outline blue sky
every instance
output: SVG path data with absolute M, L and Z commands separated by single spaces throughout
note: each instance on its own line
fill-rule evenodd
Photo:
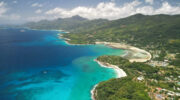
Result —
M 137 13 L 141 13 L 146 15 L 163 14 L 168 14 L 172 15 L 176 14 L 180 14 L 180 0 L 0 0 L 0 24 L 17 24 L 26 22 L 31 21 L 38 21 L 44 19 L 52 20 L 58 18 L 65 18 L 70 17 L 75 15 L 79 15 L 86 18 L 91 19 L 103 18 L 111 20 L 113 20 L 126 17 Z

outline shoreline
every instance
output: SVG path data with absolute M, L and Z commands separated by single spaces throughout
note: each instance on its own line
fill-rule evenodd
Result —
M 29 30 L 34 30 L 47 31 L 56 31 L 60 32 L 71 33 L 69 32 L 64 30 L 58 29 L 60 30 L 54 29 L 38 29 L 26 27 L 22 27 Z
M 125 71 L 118 67 L 118 66 L 107 63 L 98 61 L 99 60 L 95 59 L 93 60 L 98 63 L 101 67 L 110 68 L 114 69 L 116 73 L 116 78 L 120 78 L 125 77 L 128 75 L 124 72 Z M 91 91 L 91 99 L 94 100 L 95 100 L 95 96 L 97 92 L 96 91 L 96 87 L 97 87 L 99 83 L 95 85 Z
M 95 96 L 97 92 L 96 93 L 96 88 L 98 85 L 97 83 L 92 89 L 90 92 L 91 92 L 91 99 L 94 100 L 95 100 Z
M 64 39 L 65 43 L 69 45 L 73 45 L 77 46 L 75 45 L 79 46 L 78 45 L 82 46 L 87 45 L 96 45 L 100 44 L 105 45 L 112 48 L 121 49 L 127 50 L 126 53 L 127 54 L 121 55 L 122 57 L 127 59 L 131 62 L 146 62 L 150 60 L 151 60 L 152 56 L 148 51 L 132 46 L 131 46 L 127 44 L 120 43 L 108 42 L 95 42 L 95 44 L 74 44 L 67 42 L 71 40 L 70 39 L 61 37 L 63 36 L 62 34 L 58 34 L 59 38 Z M 139 55 L 143 55 L 143 57 L 141 56 L 137 56 Z
M 70 39 L 62 37 L 63 35 L 62 34 L 58 34 L 58 37 L 64 40 L 65 43 L 72 46 L 79 46 L 92 45 L 97 45 L 95 44 L 74 44 L 67 42 L 71 40 Z
M 95 45 L 102 44 L 107 46 L 110 47 L 118 49 L 122 49 L 127 50 L 126 54 L 122 55 L 123 58 L 127 58 L 130 62 L 145 62 L 149 60 L 151 60 L 152 57 L 150 53 L 145 50 L 132 46 L 125 44 L 120 43 L 106 42 L 95 42 L 95 44 L 72 44 L 67 41 L 71 40 L 67 38 L 63 38 L 61 34 L 59 34 L 59 38 L 60 38 L 64 39 L 67 44 L 72 45 Z M 113 68 L 115 71 L 117 76 L 116 78 L 126 77 L 127 75 L 123 70 L 118 67 L 119 66 L 108 64 L 110 63 L 101 62 L 95 59 L 94 61 L 95 61 L 102 67 L 109 68 Z M 97 87 L 99 83 L 95 85 L 90 92 L 91 94 L 91 98 L 92 100 L 96 100 L 95 97 L 96 93 L 97 95 L 96 88 Z M 142 55 L 144 56 L 138 56 L 140 57 L 136 56 L 141 54 Z
M 119 78 L 127 76 L 127 75 L 123 70 L 118 67 L 118 66 L 107 63 L 98 61 L 97 59 L 93 60 L 98 63 L 101 67 L 110 68 L 114 69 L 116 72 L 116 78 Z
M 135 58 L 130 58 L 129 61 L 132 62 L 145 62 L 151 59 L 151 57 L 152 57 L 150 53 L 142 49 L 139 49 L 139 48 L 127 45 L 118 43 L 106 42 L 96 42 L 96 44 L 103 44 L 113 48 L 122 49 L 128 50 L 132 51 L 132 53 L 139 53 L 137 52 L 143 53 L 147 55 L 147 57 L 144 57 L 143 59 L 143 57 L 139 59 Z M 108 63 L 101 62 L 95 59 L 95 60 L 100 66 L 108 68 L 112 68 L 116 71 L 117 77 L 117 78 L 126 77 L 127 75 L 124 71 L 117 66 L 116 65 L 112 65 Z M 96 100 L 95 97 L 96 94 L 97 96 L 96 87 L 99 85 L 97 84 L 96 84 L 91 91 L 91 98 L 92 100 Z M 130 55 L 131 57 L 132 55 L 129 54 L 130 52 L 127 51 L 126 54 L 123 55 L 123 57 L 128 56 Z
M 123 57 L 129 56 L 129 59 L 127 59 L 131 62 L 145 62 L 151 59 L 152 57 L 150 53 L 142 49 L 132 46 L 125 44 L 110 42 L 96 42 L 96 44 L 103 44 L 108 46 L 114 48 L 120 49 L 129 50 L 129 52 L 125 55 Z M 142 57 L 137 57 L 138 53 L 145 55 Z M 130 57 L 128 53 L 132 53 L 131 54 Z

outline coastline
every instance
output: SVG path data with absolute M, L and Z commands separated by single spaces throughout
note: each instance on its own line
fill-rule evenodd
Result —
M 74 46 L 79 46 L 92 45 L 96 45 L 94 44 L 74 44 L 67 42 L 71 40 L 71 39 L 66 38 L 62 37 L 63 35 L 62 34 L 58 34 L 58 37 L 64 40 L 66 44 Z
M 96 61 L 101 67 L 110 68 L 114 69 L 116 72 L 116 78 L 119 78 L 127 76 L 127 75 L 123 70 L 118 67 L 118 66 L 107 63 L 98 61 L 97 59 L 93 60 Z
M 130 50 L 132 54 L 133 53 L 139 53 L 139 52 L 147 55 L 147 57 L 137 58 L 130 58 L 129 61 L 132 62 L 145 62 L 151 59 L 151 57 L 152 57 L 150 53 L 142 49 L 140 49 L 136 47 L 131 46 L 123 44 L 110 42 L 96 42 L 96 44 L 103 44 L 113 48 L 121 49 Z M 124 71 L 117 66 L 113 65 L 112 65 L 108 63 L 101 62 L 95 59 L 95 60 L 100 66 L 108 68 L 112 68 L 116 71 L 117 77 L 117 78 L 126 77 L 127 75 Z M 96 84 L 91 91 L 91 98 L 92 100 L 96 100 L 95 97 L 96 94 L 97 96 L 96 86 L 97 88 L 98 84 Z M 127 51 L 125 55 L 122 56 L 126 57 L 124 56 L 129 56 L 129 53 L 131 53 Z M 130 56 L 132 56 L 131 54 Z
M 125 44 L 118 43 L 108 42 L 96 42 L 96 44 L 103 44 L 108 46 L 114 48 L 120 49 L 129 50 L 129 53 L 131 53 L 130 57 L 128 57 L 128 60 L 131 62 L 145 62 L 151 59 L 152 57 L 150 53 L 142 49 L 132 46 Z M 145 55 L 142 57 L 136 57 L 138 53 Z M 126 56 L 129 56 L 129 54 L 125 54 L 127 55 L 122 56 L 126 58 Z
M 53 29 L 47 30 L 49 29 L 38 29 L 26 27 L 22 27 L 29 30 L 34 30 L 47 31 L 56 31 L 60 32 L 71 33 L 69 32 L 64 30 L 58 29 L 60 30 Z
M 95 95 L 97 94 L 96 89 L 96 87 L 99 85 L 97 84 L 92 88 L 91 93 L 91 99 L 94 100 L 95 100 Z
M 93 60 L 98 63 L 101 67 L 110 68 L 114 69 L 116 73 L 116 78 L 120 78 L 128 76 L 127 75 L 123 70 L 118 67 L 118 66 L 107 63 L 98 61 L 97 59 Z M 91 99 L 94 100 L 95 100 L 95 95 L 97 94 L 96 89 L 96 87 L 99 85 L 97 84 L 96 84 L 91 91 Z
M 108 42 L 95 42 L 95 45 L 100 44 L 102 44 L 113 48 L 120 49 L 129 50 L 125 53 L 127 54 L 122 55 L 122 57 L 126 58 L 131 62 L 145 62 L 151 59 L 152 57 L 150 53 L 142 49 L 132 46 L 125 44 L 120 43 Z M 94 61 L 96 61 L 101 67 L 112 68 L 114 69 L 117 75 L 116 78 L 126 77 L 127 75 L 123 70 L 118 67 L 119 66 L 108 64 L 110 63 L 101 62 L 95 59 Z M 96 100 L 95 97 L 95 96 L 97 93 L 96 88 L 98 85 L 97 83 L 92 89 L 90 92 L 91 94 L 91 98 L 92 100 Z M 67 38 L 63 38 L 61 34 L 59 34 L 59 38 L 60 38 L 64 39 L 67 44 L 72 45 L 94 45 L 92 44 L 72 44 L 67 41 L 71 40 Z M 140 54 L 144 56 L 136 56 Z
M 120 56 L 127 59 L 131 62 L 146 62 L 150 60 L 151 60 L 152 56 L 148 51 L 132 46 L 125 44 L 121 43 L 107 42 L 95 42 L 95 44 L 74 44 L 67 42 L 71 40 L 68 38 L 61 37 L 63 36 L 62 34 L 58 34 L 58 37 L 62 39 L 64 39 L 65 43 L 69 45 L 76 45 L 74 46 L 79 45 L 83 46 L 86 45 L 95 45 L 102 44 L 112 48 L 121 49 L 127 50 L 126 53 L 126 54 Z M 142 55 L 143 56 L 138 56 L 138 55 Z

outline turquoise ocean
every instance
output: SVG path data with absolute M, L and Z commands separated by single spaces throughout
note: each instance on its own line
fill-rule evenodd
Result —
M 65 34 L 67 33 L 56 31 L 52 31 L 34 30 L 19 28 L 7 28 L 5 29 L 0 29 L 0 100 L 91 100 L 91 95 L 90 91 L 97 83 L 108 80 L 112 78 L 116 78 L 116 74 L 114 70 L 109 68 L 105 68 L 100 66 L 94 61 L 98 56 L 105 55 L 121 55 L 126 52 L 123 50 L 111 48 L 103 45 L 70 45 L 66 44 L 64 40 L 58 38 L 58 34 Z

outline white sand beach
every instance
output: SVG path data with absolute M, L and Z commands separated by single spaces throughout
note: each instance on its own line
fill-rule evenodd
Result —
M 137 57 L 132 58 L 130 57 L 129 61 L 132 62 L 145 62 L 151 59 L 151 57 L 152 57 L 150 53 L 144 50 L 140 49 L 136 47 L 131 46 L 124 44 L 117 43 L 107 42 L 96 42 L 96 44 L 103 44 L 113 48 L 117 48 L 122 49 L 129 50 L 134 54 L 132 55 L 142 54 L 146 55 L 142 57 L 139 57 L 135 58 Z M 117 66 L 115 65 L 110 65 L 112 64 L 102 62 L 95 60 L 97 63 L 103 67 L 109 68 L 113 68 L 116 72 L 117 74 L 117 78 L 126 77 L 127 75 L 124 71 Z M 95 95 L 97 95 L 96 88 L 98 85 L 99 84 L 96 84 L 91 91 L 91 99 L 94 100 L 95 100 Z M 128 53 L 127 54 L 128 56 Z
M 96 42 L 96 44 L 103 44 L 113 48 L 116 48 L 128 50 L 131 52 L 132 52 L 133 55 L 131 56 L 136 56 L 134 57 L 130 57 L 129 60 L 131 62 L 145 62 L 151 59 L 151 57 L 152 57 L 150 53 L 142 49 L 132 46 L 125 44 L 118 43 L 108 42 Z M 141 55 L 139 54 L 144 55 L 143 57 L 135 57 L 139 55 Z
M 97 94 L 96 90 L 95 90 L 98 85 L 99 84 L 96 84 L 91 91 L 91 99 L 94 100 L 95 100 L 95 96 L 93 95 L 97 95 L 96 92 Z
M 107 63 L 101 62 L 95 59 L 95 60 L 101 67 L 112 68 L 116 71 L 117 77 L 118 78 L 124 77 L 127 76 L 125 72 L 117 66 L 115 65 L 114 65 Z
M 142 49 L 132 46 L 125 44 L 120 43 L 106 42 L 95 42 L 95 44 L 101 44 L 106 45 L 113 48 L 122 49 L 127 50 L 126 54 L 122 56 L 121 54 L 121 56 L 125 58 L 125 56 L 129 56 L 128 57 L 127 59 L 131 62 L 145 62 L 151 59 L 152 57 L 150 53 Z M 95 58 L 95 60 L 101 67 L 112 68 L 116 71 L 117 76 L 116 78 L 126 77 L 127 75 L 124 71 L 117 66 L 116 65 L 112 65 L 108 63 L 97 61 Z M 96 87 L 99 85 L 97 84 L 96 84 L 91 91 L 91 99 L 94 100 L 95 100 L 95 95 L 97 94 L 96 89 Z M 91 44 L 70 44 L 68 41 L 71 39 L 63 38 L 66 42 L 67 44 L 72 45 L 93 45 Z M 62 38 L 62 36 L 60 33 L 59 37 Z
M 115 70 L 117 75 L 116 78 L 126 77 L 127 75 L 123 70 L 118 67 L 118 66 L 107 63 L 103 62 L 101 62 L 95 59 L 94 61 L 96 61 L 101 67 L 112 68 Z M 96 93 L 96 90 L 95 90 L 98 85 L 99 84 L 96 84 L 91 91 L 91 99 L 94 100 L 95 100 L 95 96 L 93 95 L 96 95 L 97 91 Z

